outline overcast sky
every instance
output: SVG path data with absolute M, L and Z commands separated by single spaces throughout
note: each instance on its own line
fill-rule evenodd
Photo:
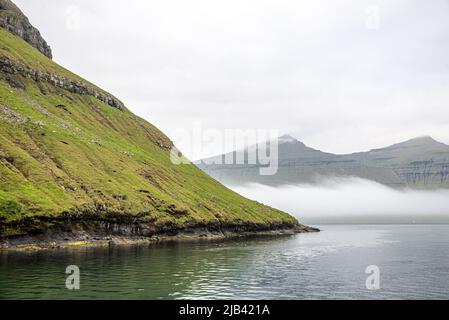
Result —
M 180 128 L 192 130 L 194 121 L 201 121 L 204 128 L 254 128 L 277 129 L 282 133 L 290 133 L 310 146 L 331 152 L 342 153 L 366 150 L 391 144 L 417 136 L 428 135 L 449 144 L 449 0 L 370 0 L 129 0 L 15 0 L 52 47 L 55 61 L 111 92 L 123 101 L 134 112 L 157 126 L 168 134 Z M 187 154 L 193 159 L 205 154 Z M 190 149 L 179 142 L 181 149 Z

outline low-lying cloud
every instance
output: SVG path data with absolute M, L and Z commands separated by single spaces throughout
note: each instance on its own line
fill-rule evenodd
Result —
M 331 180 L 319 185 L 291 185 L 279 187 L 273 187 L 257 184 L 251 184 L 231 188 L 244 196 L 290 213 L 305 223 L 317 224 L 322 223 L 449 223 L 449 190 L 435 190 L 429 191 L 408 189 L 404 190 L 398 190 L 366 180 L 353 178 L 341 180 Z

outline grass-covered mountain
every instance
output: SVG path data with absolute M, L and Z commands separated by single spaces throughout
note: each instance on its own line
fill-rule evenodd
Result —
M 239 185 L 247 183 L 260 183 L 273 186 L 290 184 L 319 183 L 323 180 L 344 177 L 356 177 L 371 180 L 389 186 L 397 188 L 435 189 L 440 188 L 449 188 L 449 146 L 436 141 L 429 137 L 421 137 L 387 147 L 370 151 L 344 155 L 338 155 L 324 152 L 308 147 L 296 139 L 290 136 L 279 137 L 279 168 L 277 174 L 270 176 L 263 176 L 259 174 L 260 165 L 242 164 L 235 165 L 229 164 L 225 165 L 217 164 L 222 156 L 206 159 L 199 163 L 199 167 L 214 178 L 228 185 Z M 239 152 L 247 153 L 247 149 Z
M 249 231 L 302 227 L 296 219 L 286 213 L 249 200 L 229 190 L 193 165 L 174 165 L 170 160 L 171 141 L 155 127 L 132 113 L 115 97 L 53 62 L 49 47 L 41 47 L 45 42 L 34 28 L 28 27 L 29 21 L 10 1 L 0 0 L 0 117 L 0 237 L 6 237 L 47 232 L 82 230 L 95 234 L 100 229 L 105 234 L 121 233 L 147 235 L 199 227 L 215 230 L 227 229 Z

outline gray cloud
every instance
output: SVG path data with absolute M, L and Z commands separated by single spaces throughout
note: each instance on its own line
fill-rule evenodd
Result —
M 105 88 L 122 99 L 130 109 L 169 133 L 178 128 L 191 129 L 193 120 L 201 120 L 205 127 L 222 129 L 256 127 L 277 129 L 282 133 L 291 133 L 312 146 L 336 153 L 350 152 L 379 147 L 420 135 L 430 135 L 449 144 L 449 35 L 448 2 L 444 0 L 423 1 L 415 0 L 320 0 L 316 1 L 274 0 L 231 0 L 227 1 L 209 0 L 133 0 L 125 2 L 117 0 L 15 0 L 52 46 L 56 61 Z M 369 9 L 373 5 L 380 9 L 379 27 L 376 31 L 366 27 Z M 206 155 L 187 155 L 194 159 Z

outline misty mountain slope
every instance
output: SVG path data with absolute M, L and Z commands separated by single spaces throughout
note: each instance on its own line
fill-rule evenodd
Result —
M 106 233 L 125 232 L 129 234 L 146 235 L 189 228 L 202 227 L 215 229 L 228 228 L 245 231 L 284 228 L 301 228 L 296 219 L 286 213 L 249 200 L 226 188 L 193 165 L 174 165 L 170 160 L 171 141 L 155 127 L 132 113 L 114 96 L 59 66 L 23 39 L 0 27 L 0 236 L 6 236 L 38 233 L 59 228 L 68 231 L 74 228 L 102 230 Z
M 355 160 L 367 166 L 374 167 L 387 167 L 392 169 L 394 173 L 406 186 L 418 188 L 445 188 L 449 187 L 449 146 L 439 142 L 430 137 L 420 137 L 380 149 L 375 149 L 368 152 L 355 154 L 346 156 L 346 158 Z
M 231 185 L 241 185 L 247 183 L 260 183 L 273 186 L 280 185 L 309 183 L 314 184 L 326 179 L 356 177 L 370 180 L 396 188 L 402 188 L 406 187 L 422 189 L 449 188 L 449 146 L 438 142 L 429 137 L 421 137 L 380 149 L 346 155 L 337 155 L 316 150 L 306 146 L 301 142 L 290 136 L 281 136 L 279 140 L 279 167 L 277 173 L 271 176 L 264 176 L 259 174 L 260 165 L 241 164 L 237 165 L 226 164 L 228 165 L 212 164 L 213 160 L 220 159 L 220 156 L 203 160 L 197 165 L 204 171 L 221 182 Z M 246 153 L 248 148 L 242 152 Z

